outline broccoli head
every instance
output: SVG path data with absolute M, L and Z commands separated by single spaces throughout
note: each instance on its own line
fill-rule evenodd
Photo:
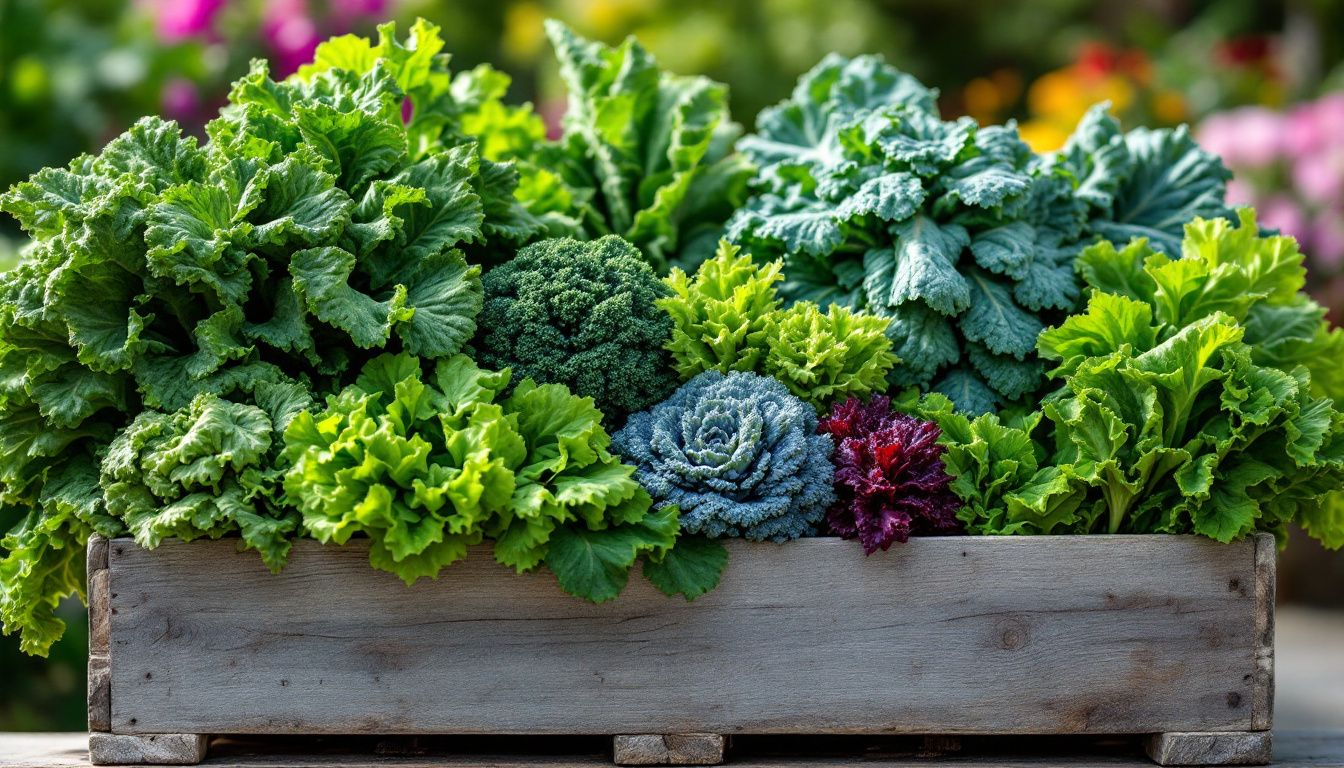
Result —
M 672 318 L 654 303 L 672 291 L 657 279 L 636 248 L 618 236 L 608 236 L 586 243 L 567 238 L 545 240 L 522 249 L 514 259 L 487 272 L 483 280 L 485 297 L 476 344 L 478 362 L 489 368 L 512 368 L 515 382 L 529 377 L 539 382 L 565 384 L 576 393 L 593 398 L 597 406 L 614 422 L 663 400 L 679 383 L 666 347 L 672 333 Z

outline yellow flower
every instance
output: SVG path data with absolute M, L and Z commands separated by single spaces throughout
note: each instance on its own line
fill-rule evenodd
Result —
M 1029 120 L 1019 125 L 1019 135 L 1036 153 L 1059 150 L 1070 136 L 1070 131 L 1053 122 L 1038 120 Z
M 504 21 L 503 50 L 506 56 L 517 61 L 530 62 L 536 58 L 545 44 L 543 23 L 547 16 L 546 12 L 537 2 L 522 2 L 510 5 L 506 8 Z
M 1172 125 L 1188 120 L 1188 108 L 1184 98 L 1180 92 L 1172 90 L 1163 90 L 1156 93 L 1153 98 L 1152 108 L 1154 116 L 1160 124 Z

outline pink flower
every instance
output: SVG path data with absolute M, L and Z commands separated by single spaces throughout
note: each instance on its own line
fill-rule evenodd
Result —
M 197 87 L 192 81 L 178 77 L 168 80 L 164 85 L 161 98 L 163 113 L 168 117 L 181 123 L 190 125 L 195 123 L 200 112 L 201 106 L 201 96 Z
M 1307 252 L 1312 268 L 1330 272 L 1339 271 L 1344 264 L 1344 209 L 1338 208 L 1324 210 L 1316 216 Z
M 1287 121 L 1284 144 L 1289 154 L 1296 157 L 1314 154 L 1333 144 L 1344 144 L 1344 135 L 1339 128 L 1344 125 L 1344 92 L 1327 95 L 1316 101 L 1300 105 L 1291 112 Z
M 150 7 L 155 15 L 156 30 L 159 38 L 167 42 L 179 42 L 186 39 L 206 37 L 212 33 L 215 19 L 226 4 L 226 0 L 152 0 Z
M 1318 204 L 1329 204 L 1341 202 L 1344 198 L 1344 142 L 1338 146 L 1330 148 L 1323 147 L 1309 154 L 1297 157 L 1292 168 L 1292 181 L 1296 190 L 1303 198 Z
M 1278 113 L 1262 107 L 1245 107 L 1213 115 L 1205 120 L 1198 132 L 1199 141 L 1207 149 L 1221 156 L 1228 165 L 1234 168 L 1262 168 L 1276 161 L 1283 151 L 1284 117 Z
M 277 78 L 287 76 L 311 60 L 321 38 L 316 24 L 309 14 L 306 0 L 274 0 L 267 5 L 262 27 L 263 34 L 271 49 L 275 70 L 273 74 Z
M 1280 194 L 1263 199 L 1257 208 L 1257 217 L 1262 225 L 1280 230 L 1282 234 L 1293 236 L 1301 242 L 1306 242 L 1311 234 L 1307 215 L 1293 198 L 1287 195 Z

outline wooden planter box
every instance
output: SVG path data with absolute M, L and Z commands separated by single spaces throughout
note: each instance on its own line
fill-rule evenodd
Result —
M 439 578 L 407 588 L 393 576 L 370 568 L 364 543 L 338 548 L 301 540 L 283 574 L 271 575 L 254 553 L 237 553 L 234 541 L 169 542 L 148 552 L 128 540 L 90 542 L 90 748 L 94 763 L 200 761 L 209 734 L 599 734 L 616 736 L 617 762 L 718 762 L 725 734 L 1146 734 L 1153 759 L 1164 764 L 1261 764 L 1269 761 L 1273 665 L 1274 539 L 1266 534 L 1225 546 L 1195 537 L 1153 536 L 922 538 L 867 558 L 856 543 L 821 537 L 782 545 L 730 542 L 731 562 L 719 589 L 692 603 L 660 595 L 636 574 L 620 599 L 596 607 L 563 594 L 547 572 L 518 576 L 493 562 L 485 546 Z

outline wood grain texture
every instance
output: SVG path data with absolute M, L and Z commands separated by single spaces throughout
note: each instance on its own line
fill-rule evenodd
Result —
M 88 727 L 91 732 L 106 732 L 111 730 L 111 714 L 110 693 L 111 677 L 109 653 L 110 631 L 110 599 L 108 563 L 108 540 L 95 534 L 87 541 L 86 568 L 87 578 L 86 593 L 89 610 L 89 635 L 87 673 L 87 699 Z
M 1251 713 L 1253 730 L 1266 731 L 1273 727 L 1275 620 L 1277 546 L 1275 538 L 1268 534 L 1262 534 L 1255 541 L 1255 596 L 1257 604 L 1255 646 L 1255 683 L 1252 689 L 1253 696 Z
M 1150 758 L 1161 766 L 1248 766 L 1269 765 L 1272 759 L 1272 734 L 1268 731 L 1249 732 L 1185 733 L 1164 733 L 1151 735 L 1146 742 L 1146 750 Z
M 624 766 L 639 766 L 662 765 L 678 766 L 695 765 L 718 765 L 724 761 L 725 736 L 718 734 L 637 734 L 633 735 L 617 735 L 613 737 L 613 763 Z
M 1191 536 L 923 538 L 867 558 L 853 542 L 822 538 L 781 545 L 729 542 L 732 559 L 719 589 L 694 602 L 665 598 L 636 576 L 620 599 L 597 607 L 564 595 L 547 572 L 518 576 L 494 563 L 483 547 L 435 580 L 405 588 L 395 577 L 369 568 L 365 543 L 338 548 L 297 541 L 290 565 L 277 577 L 230 541 L 168 542 L 151 553 L 122 540 L 112 542 L 112 731 L 119 733 L 670 733 L 1134 733 L 1254 730 L 1256 701 L 1268 701 L 1259 670 L 1266 604 L 1257 577 L 1258 538 L 1223 546 Z
M 89 738 L 89 757 L 92 765 L 125 765 L 130 766 L 153 765 L 197 765 L 203 760 L 207 749 L 207 737 L 194 734 L 170 734 L 124 735 L 104 733 L 90 733 Z

